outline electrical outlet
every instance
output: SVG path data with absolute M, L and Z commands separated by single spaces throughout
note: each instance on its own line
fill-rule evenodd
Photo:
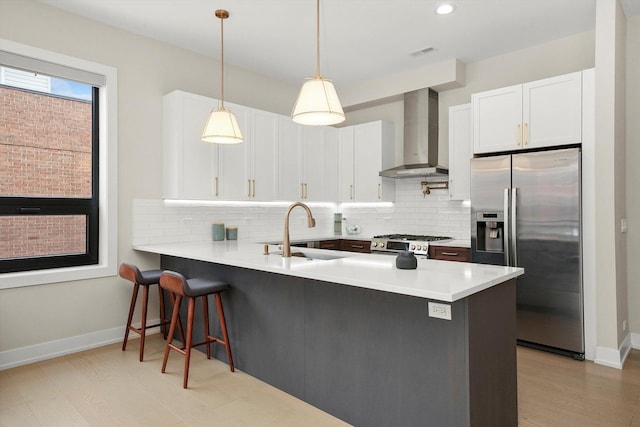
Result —
M 439 318 L 446 320 L 452 320 L 451 308 L 451 304 L 445 304 L 432 302 L 428 302 L 428 313 L 429 317 Z

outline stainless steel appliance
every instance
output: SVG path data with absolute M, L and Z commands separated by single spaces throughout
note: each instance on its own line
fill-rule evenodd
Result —
M 428 255 L 429 242 L 436 241 L 442 241 L 451 240 L 451 237 L 439 236 L 409 235 L 410 234 L 392 234 L 388 235 L 384 235 L 374 236 L 371 241 L 371 252 L 374 253 L 394 253 L 393 254 L 405 251 L 410 251 L 417 255 Z
M 475 158 L 471 162 L 471 262 L 523 267 L 526 273 L 517 279 L 517 326 L 519 343 L 567 353 L 578 359 L 584 359 L 583 300 L 581 253 L 581 153 L 579 148 L 564 149 L 512 154 Z

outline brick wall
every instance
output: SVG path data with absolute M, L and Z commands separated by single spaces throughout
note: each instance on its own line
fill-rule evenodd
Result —
M 91 197 L 91 107 L 90 103 L 4 87 L 0 87 L 0 178 L 0 195 L 22 196 Z
M 0 85 L 0 196 L 68 197 L 91 197 L 91 114 L 91 103 L 6 87 Z M 81 216 L 15 217 L 0 217 L 0 259 L 31 256 L 85 252 L 85 218 Z

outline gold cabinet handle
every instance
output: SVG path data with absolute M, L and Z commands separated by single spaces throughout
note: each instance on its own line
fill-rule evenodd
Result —
M 301 183 L 300 186 L 300 195 L 301 199 L 304 199 L 304 183 Z
M 529 135 L 528 134 L 529 132 L 528 127 L 528 123 L 524 123 L 523 140 L 524 138 L 524 146 L 527 146 L 528 144 Z
M 219 193 L 219 178 L 215 176 L 214 183 L 215 196 L 218 197 Z
M 381 185 L 379 182 L 378 187 L 378 198 L 380 201 L 381 197 Z
M 306 182 L 304 185 L 304 198 L 307 199 L 308 197 L 308 185 Z
M 353 186 L 351 183 L 350 188 L 350 200 L 353 200 Z
M 255 186 L 256 188 L 255 183 L 255 179 L 252 179 L 252 197 L 255 198 L 255 191 L 256 193 Z
M 251 197 L 251 180 L 249 179 L 247 180 L 248 186 L 248 197 Z
M 517 146 L 521 146 L 521 141 L 522 135 L 521 128 L 521 124 L 517 124 L 516 132 L 516 136 Z
M 441 255 L 444 256 L 457 256 L 460 255 L 456 252 L 441 252 Z

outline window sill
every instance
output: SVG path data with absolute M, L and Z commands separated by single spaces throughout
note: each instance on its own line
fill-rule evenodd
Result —
M 43 270 L 38 270 L 22 272 L 0 274 L 0 290 L 7 289 L 64 282 L 115 276 L 117 273 L 115 266 L 98 264 L 96 265 Z

